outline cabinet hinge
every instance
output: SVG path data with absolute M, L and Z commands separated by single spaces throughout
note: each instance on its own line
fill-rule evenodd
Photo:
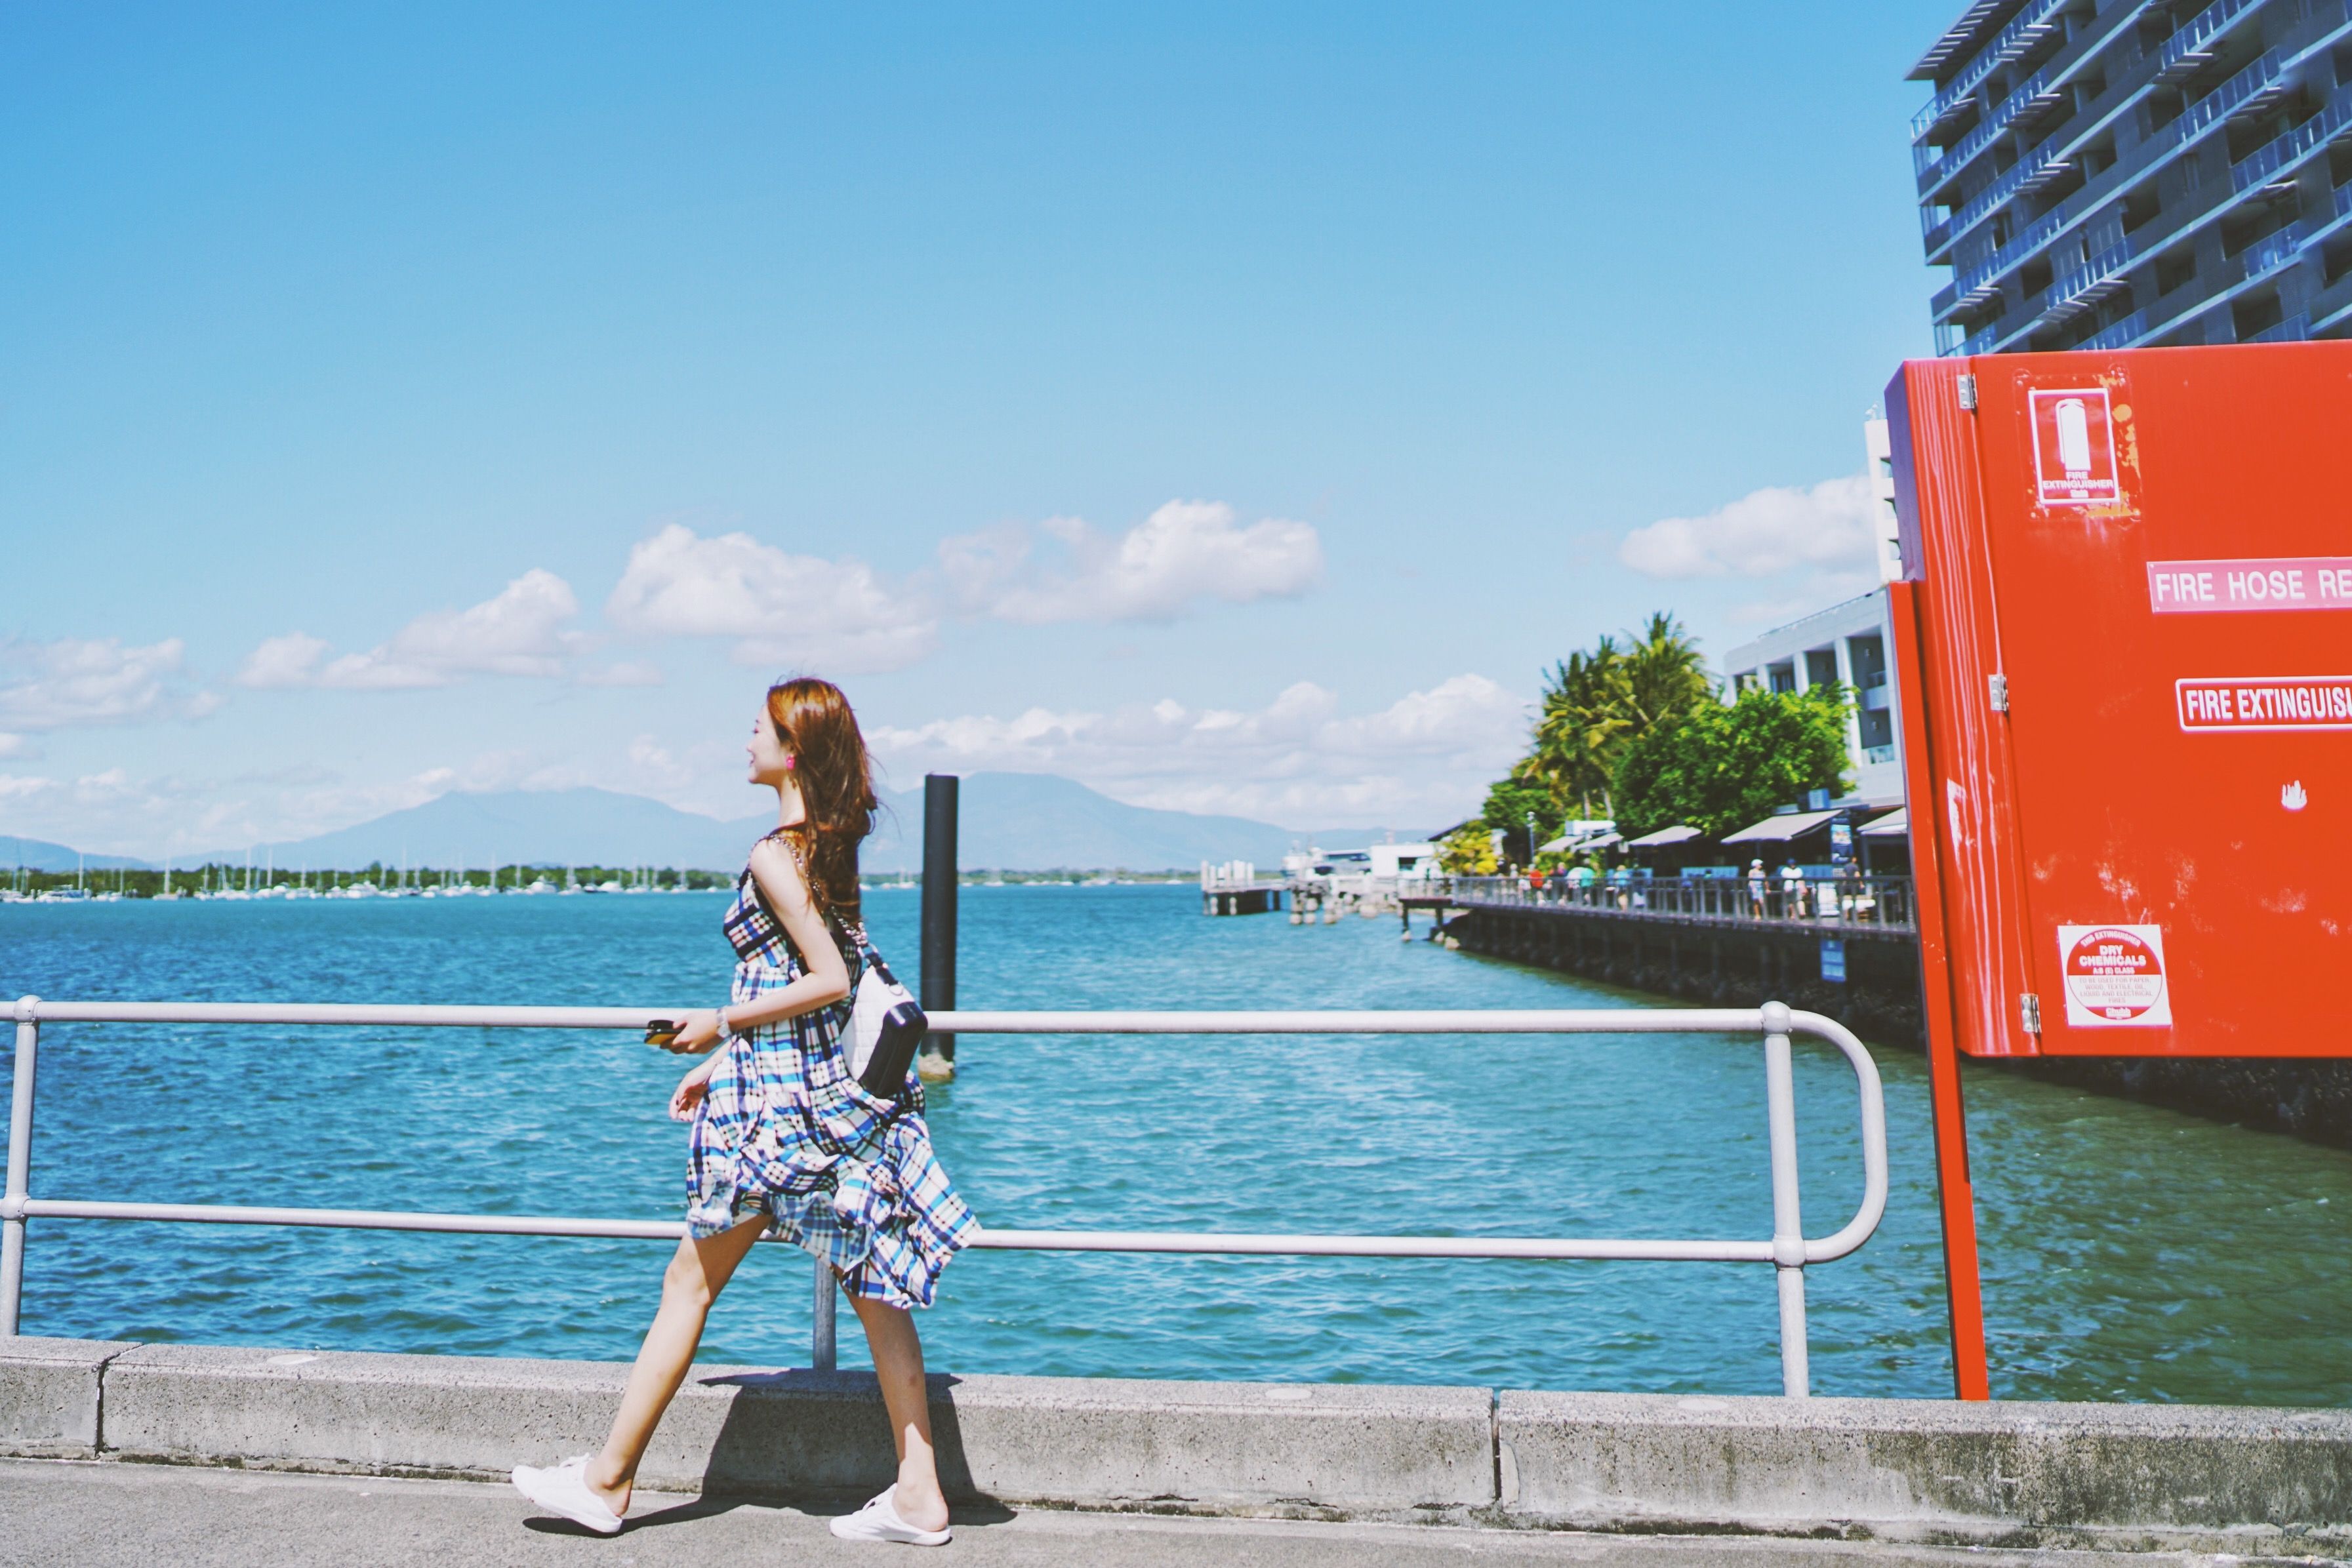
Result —
M 1978 379 L 1974 374 L 1962 374 L 1958 379 L 1958 395 L 1959 407 L 1966 412 L 1976 412 L 1979 403 Z
M 2037 993 L 2024 993 L 2020 996 L 2021 1020 L 2025 1032 L 2036 1035 L 2041 1034 L 2042 1030 L 2040 1001 Z
M 2006 713 L 2010 707 L 2009 684 L 2004 674 L 1995 673 L 1989 675 L 1989 705 L 1993 711 Z

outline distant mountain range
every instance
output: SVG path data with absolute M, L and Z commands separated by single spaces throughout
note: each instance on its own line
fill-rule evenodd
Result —
M 355 868 L 369 864 L 480 867 L 491 864 L 633 865 L 718 869 L 736 867 L 773 819 L 765 813 L 724 821 L 677 810 L 647 798 L 584 788 L 553 791 L 455 793 L 352 827 L 299 841 L 253 846 L 253 859 L 283 868 Z M 1293 844 L 1341 848 L 1380 840 L 1387 829 L 1351 829 L 1300 833 L 1248 819 L 1125 805 L 1072 780 L 1051 775 L 982 773 L 964 777 L 960 792 L 959 859 L 962 870 L 1039 870 L 1057 868 L 1173 869 L 1238 859 L 1274 868 Z M 919 788 L 886 794 L 880 821 L 861 858 L 865 870 L 880 873 L 920 870 L 924 793 Z M 72 870 L 73 850 L 26 839 L 25 865 Z M 176 864 L 244 862 L 247 850 L 173 857 Z M 141 865 L 139 861 L 92 856 L 88 864 Z
M 0 866 L 46 872 L 73 872 L 79 864 L 86 868 L 116 867 L 142 868 L 148 863 L 132 858 L 96 854 L 82 856 L 72 847 L 44 841 L 0 836 Z

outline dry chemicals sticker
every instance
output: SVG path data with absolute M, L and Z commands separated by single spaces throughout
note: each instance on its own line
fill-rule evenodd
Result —
M 2151 610 L 2158 613 L 2352 610 L 2352 557 L 2152 561 L 2147 567 Z
M 2105 387 L 2034 391 L 2029 392 L 2038 499 L 2044 507 L 2112 504 L 2120 498 L 2109 396 Z
M 2352 675 L 2326 676 L 2183 678 L 2176 681 L 2176 706 L 2180 729 L 2192 733 L 2352 729 Z
M 2164 964 L 2161 927 L 2154 925 L 2059 926 L 2058 936 L 2068 1025 L 2074 1028 L 2166 1027 L 2172 1023 Z

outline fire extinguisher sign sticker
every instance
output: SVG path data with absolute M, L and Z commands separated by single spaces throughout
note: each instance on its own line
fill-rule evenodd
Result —
M 2058 939 L 2068 1026 L 2076 1028 L 2168 1027 L 2172 1021 L 2164 961 L 2161 926 L 2152 925 L 2058 926 Z
M 2105 387 L 2033 391 L 2029 392 L 2038 501 L 2044 507 L 2105 505 L 2120 499 L 2109 396 Z

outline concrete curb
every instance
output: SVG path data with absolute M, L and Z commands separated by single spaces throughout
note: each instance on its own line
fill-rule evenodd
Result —
M 1199 1384 L 993 1376 L 932 1377 L 930 1393 L 943 1480 L 951 1497 L 1104 1506 L 1155 1505 L 1226 1510 L 1299 1506 L 1349 1513 L 1478 1509 L 1493 1502 L 1491 1396 L 1486 1389 Z M 517 1462 L 543 1462 L 600 1446 L 624 1385 L 626 1364 L 149 1345 L 119 1353 L 103 1369 L 104 1448 L 113 1457 L 427 1474 L 501 1476 Z M 888 1426 L 871 1375 L 699 1367 L 663 1420 L 640 1476 L 648 1487 L 690 1491 L 871 1493 L 896 1473 Z
M 2307 1553 L 2352 1544 L 2352 1411 L 1526 1393 L 1478 1389 L 937 1376 L 930 1386 L 943 1479 L 953 1500 L 1133 1510 L 1476 1522 L 1535 1529 L 1824 1535 L 1908 1541 Z M 482 1479 L 600 1444 L 628 1370 L 621 1364 L 16 1339 L 0 1343 L 0 1453 Z M 698 1367 L 658 1430 L 641 1479 L 655 1490 L 778 1496 L 868 1494 L 891 1475 L 889 1435 L 870 1375 Z
M 101 1445 L 100 1383 L 108 1362 L 134 1347 L 130 1343 L 21 1337 L 0 1340 L 0 1452 L 38 1457 L 94 1458 Z
M 2352 1516 L 2352 1411 L 2087 1404 L 1698 1397 L 1506 1392 L 1497 1400 L 1497 1440 L 1506 1511 L 1543 1526 L 1600 1530 L 1736 1529 L 1774 1533 L 1827 1530 L 1887 1538 L 1977 1542 L 2082 1540 L 2109 1546 L 2220 1541 L 2231 1533 L 2325 1531 L 2340 1541 Z

